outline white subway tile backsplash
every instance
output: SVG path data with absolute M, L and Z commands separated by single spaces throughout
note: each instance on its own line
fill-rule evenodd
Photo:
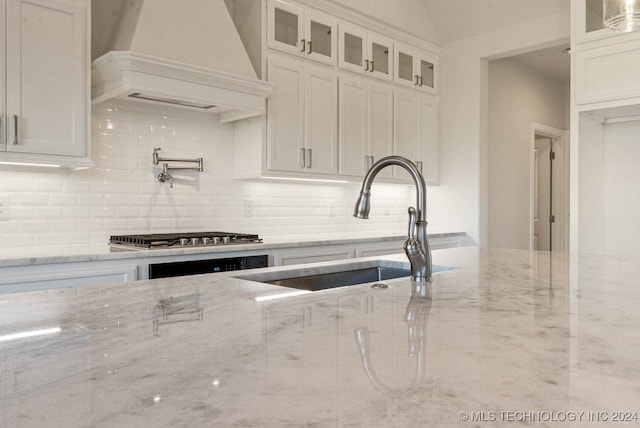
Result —
M 0 244 L 3 248 L 58 245 L 62 242 L 66 245 L 107 243 L 109 235 L 116 234 L 202 230 L 224 230 L 259 234 L 265 238 L 287 236 L 360 232 L 404 234 L 406 228 L 408 204 L 415 203 L 413 187 L 375 184 L 373 190 L 371 220 L 365 221 L 352 219 L 352 210 L 360 188 L 358 183 L 343 184 L 233 181 L 233 125 L 219 124 L 214 116 L 178 110 L 166 110 L 122 102 L 93 106 L 92 158 L 97 167 L 79 171 L 56 171 L 13 168 L 0 171 L 3 193 L 9 193 L 12 201 L 10 220 L 0 222 Z M 204 173 L 175 172 L 174 188 L 157 180 L 162 165 L 153 165 L 152 155 L 154 147 L 162 147 L 161 157 L 204 158 Z M 245 217 L 244 207 L 245 199 L 253 202 L 253 217 Z

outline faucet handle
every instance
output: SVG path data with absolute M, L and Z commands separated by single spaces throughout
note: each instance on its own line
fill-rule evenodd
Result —
M 411 240 L 415 240 L 416 238 L 416 233 L 417 213 L 415 208 L 413 207 L 409 207 L 408 210 L 409 218 L 408 235 L 408 239 Z

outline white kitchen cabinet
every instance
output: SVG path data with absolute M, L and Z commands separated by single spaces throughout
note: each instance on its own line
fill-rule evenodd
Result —
M 270 56 L 268 62 L 268 81 L 275 84 L 276 88 L 268 100 L 267 127 L 268 131 L 267 152 L 267 166 L 268 170 L 325 174 L 336 174 L 338 158 L 337 125 L 337 76 L 334 70 L 327 67 L 289 58 Z
M 437 56 L 396 42 L 394 53 L 395 60 L 394 63 L 394 83 L 418 89 L 422 91 L 433 93 L 437 93 L 438 89 L 437 60 Z
M 345 23 L 340 21 L 339 26 L 339 52 L 338 63 L 339 67 L 344 69 L 389 81 L 391 81 L 393 77 L 392 69 L 393 65 L 393 44 L 392 40 L 373 32 L 368 31 L 360 27 Z
M 394 154 L 405 157 L 415 162 L 422 174 L 427 184 L 438 184 L 438 101 L 436 96 L 409 89 L 395 87 L 394 92 Z M 403 169 L 394 166 L 393 177 L 410 183 L 411 179 Z
M 355 251 L 353 247 L 348 245 L 344 246 L 323 246 L 307 248 L 298 248 L 279 250 L 273 250 L 273 266 L 291 265 L 309 263 L 322 262 L 338 260 L 350 259 L 355 256 Z
M 393 154 L 393 85 L 383 83 L 348 73 L 342 72 L 339 76 L 339 170 L 340 175 L 362 177 L 377 159 Z M 385 169 L 378 173 L 380 177 L 391 177 L 391 169 Z
M 603 22 L 603 0 L 572 0 L 573 30 L 573 37 L 572 42 L 575 44 L 581 44 L 599 41 L 598 45 L 608 44 L 640 38 L 640 32 L 622 33 L 615 32 L 605 28 Z
M 574 56 L 574 61 L 576 69 L 575 80 L 575 96 L 577 105 L 584 104 L 627 99 L 640 96 L 640 83 L 637 78 L 640 73 L 640 56 L 638 52 L 640 48 L 640 40 L 634 40 L 612 45 L 577 51 Z
M 138 266 L 135 261 L 127 262 L 110 262 L 79 263 L 69 263 L 3 268 L 0 272 L 0 293 L 7 293 L 82 286 L 116 284 L 138 280 Z
M 2 112 L 2 128 L 0 134 L 0 161 L 8 162 L 52 164 L 83 167 L 90 166 L 89 139 L 90 118 L 89 67 L 90 1 L 84 0 L 11 0 L 2 2 L 2 15 L 0 36 L 4 62 L 1 73 L 0 95 Z
M 268 4 L 267 23 L 267 45 L 271 48 L 295 55 L 333 65 L 336 65 L 337 51 L 336 46 L 337 22 L 336 18 L 289 3 L 278 0 L 270 0 Z

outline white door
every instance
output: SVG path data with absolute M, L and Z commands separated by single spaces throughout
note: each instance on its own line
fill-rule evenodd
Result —
M 416 91 L 412 89 L 396 88 L 394 90 L 394 154 L 404 157 L 415 162 L 416 156 L 415 152 L 417 135 L 417 112 Z M 394 166 L 394 178 L 409 180 L 411 179 L 404 169 Z
M 303 46 L 302 40 L 304 37 L 304 10 L 293 5 L 277 0 L 270 0 L 268 4 L 267 43 L 270 48 L 277 49 L 295 55 L 301 55 L 303 50 L 306 49 L 306 40 Z
M 370 160 L 368 150 L 368 122 L 367 115 L 368 107 L 367 84 L 365 78 L 345 73 L 340 73 L 339 78 L 339 148 L 340 152 L 339 161 L 339 171 L 341 175 L 362 176 L 369 167 Z
M 434 185 L 438 180 L 438 172 L 437 168 L 438 162 L 438 115 L 438 102 L 436 96 L 429 94 L 417 93 L 417 127 L 416 150 L 416 162 L 426 182 Z
M 551 157 L 552 149 L 552 138 L 542 137 L 535 139 L 535 194 L 535 203 L 534 232 L 535 250 L 551 251 L 552 233 L 552 224 L 550 220 L 553 213 L 552 194 L 552 161 Z
M 14 152 L 80 156 L 85 155 L 85 137 L 86 85 L 78 82 L 85 82 L 85 26 L 84 27 L 86 9 L 53 0 L 12 0 L 7 3 L 6 39 L 7 121 L 9 133 L 7 150 Z
M 304 132 L 305 164 L 308 171 L 316 173 L 337 174 L 338 170 L 338 145 L 337 141 L 338 135 L 337 125 L 338 119 L 336 112 L 338 106 L 337 97 L 338 83 L 335 69 L 322 66 L 305 63 L 304 111 Z
M 267 168 L 271 170 L 290 171 L 300 171 L 304 170 L 302 150 L 304 150 L 303 142 L 304 110 L 304 66 L 301 60 L 268 57 L 268 81 L 275 84 L 275 89 L 268 99 L 268 145 Z
M 369 148 L 368 153 L 371 157 L 371 164 L 376 161 L 382 158 L 393 154 L 393 107 L 394 103 L 393 92 L 393 87 L 389 84 L 374 81 L 370 81 L 368 93 L 368 136 Z M 392 177 L 392 171 L 390 168 L 386 168 L 379 172 L 379 177 Z

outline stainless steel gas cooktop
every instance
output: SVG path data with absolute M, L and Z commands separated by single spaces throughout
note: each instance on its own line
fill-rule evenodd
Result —
M 221 232 L 214 232 L 167 233 L 155 234 L 123 235 L 114 235 L 110 237 L 110 244 L 112 248 L 131 249 L 159 249 L 171 247 L 199 247 L 225 245 L 257 243 L 261 243 L 262 239 L 258 235 L 237 233 Z

